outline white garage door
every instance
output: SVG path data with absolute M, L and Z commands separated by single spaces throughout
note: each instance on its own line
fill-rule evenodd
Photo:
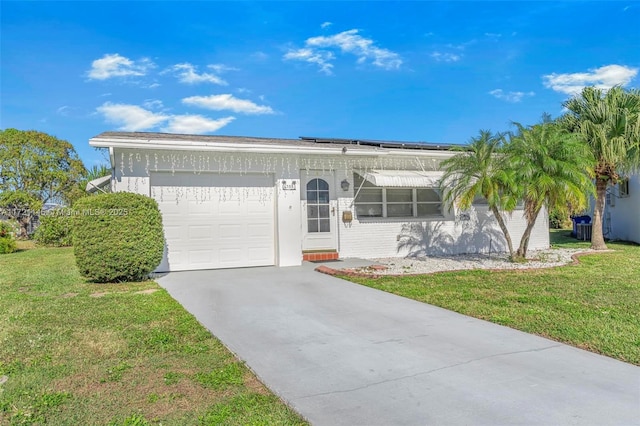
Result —
M 262 175 L 171 173 L 151 173 L 151 196 L 157 201 L 162 212 L 166 243 L 165 254 L 158 271 L 175 271 L 273 265 L 275 261 L 274 210 L 274 185 L 272 176 Z

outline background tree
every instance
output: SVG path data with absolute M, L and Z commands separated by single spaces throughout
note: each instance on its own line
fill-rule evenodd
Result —
M 44 203 L 54 202 L 63 203 L 68 201 L 68 197 L 86 172 L 82 162 L 70 143 L 45 133 L 31 130 L 25 131 L 14 129 L 0 130 L 0 211 L 10 218 L 17 220 L 21 228 L 21 237 L 27 237 L 27 227 L 32 218 L 41 208 Z
M 503 212 L 511 212 L 516 208 L 517 198 L 513 196 L 517 191 L 515 178 L 511 170 L 507 167 L 506 158 L 501 154 L 504 138 L 503 134 L 494 134 L 486 130 L 481 130 L 478 137 L 472 138 L 467 146 L 461 147 L 459 153 L 441 163 L 444 174 L 441 180 L 441 189 L 443 193 L 443 201 L 450 206 L 454 204 L 464 211 L 471 207 L 476 196 L 486 198 L 489 207 L 496 219 L 500 228 L 504 235 L 511 259 L 514 255 L 513 244 L 503 216 Z
M 587 144 L 592 154 L 596 194 L 592 225 L 592 249 L 602 250 L 607 248 L 604 239 L 602 223 L 607 187 L 616 184 L 621 178 L 620 173 L 625 173 L 640 165 L 640 90 L 626 90 L 620 87 L 614 87 L 607 91 L 587 86 L 579 95 L 566 101 L 563 105 L 568 111 L 561 120 L 565 126 Z
M 593 193 L 593 185 L 591 179 L 593 159 L 588 146 L 556 123 L 549 120 L 550 116 L 544 115 L 542 123 L 526 127 L 518 123 L 514 123 L 518 131 L 509 134 L 509 142 L 504 149 L 505 156 L 517 180 L 521 198 L 524 202 L 524 216 L 527 223 L 516 252 L 516 258 L 525 259 L 527 252 L 531 233 L 541 210 L 546 205 L 549 210 L 565 211 L 569 205 L 579 209 L 586 209 L 588 193 Z

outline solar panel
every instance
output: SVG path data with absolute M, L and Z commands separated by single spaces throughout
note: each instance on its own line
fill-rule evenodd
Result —
M 452 144 L 439 144 L 424 142 L 412 142 L 390 141 L 371 140 L 361 139 L 322 138 L 314 137 L 301 136 L 300 139 L 305 141 L 318 143 L 348 145 L 360 145 L 373 146 L 381 148 L 394 149 L 436 150 L 449 150 L 460 145 Z

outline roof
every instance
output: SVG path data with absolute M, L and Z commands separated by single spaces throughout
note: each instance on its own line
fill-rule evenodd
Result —
M 451 144 L 438 144 L 422 142 L 383 141 L 375 140 L 326 138 L 304 136 L 296 139 L 234 136 L 204 135 L 178 134 L 143 132 L 125 132 L 109 131 L 99 134 L 90 140 L 91 146 L 106 147 L 174 149 L 230 150 L 271 152 L 289 152 L 296 150 L 319 153 L 328 152 L 342 153 L 377 154 L 393 152 L 442 151 L 448 151 L 459 145 Z
M 86 192 L 92 193 L 102 189 L 105 187 L 110 183 L 111 179 L 111 175 L 107 175 L 87 182 L 86 188 Z
M 373 146 L 382 148 L 399 149 L 441 150 L 450 150 L 459 147 L 459 145 L 453 144 L 443 144 L 424 142 L 389 141 L 380 140 L 358 139 L 330 138 L 306 137 L 301 135 L 300 139 L 317 143 L 325 143 L 341 145 L 356 145 Z

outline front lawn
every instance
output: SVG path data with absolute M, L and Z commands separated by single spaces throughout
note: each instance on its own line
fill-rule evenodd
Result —
M 262 385 L 248 369 L 161 288 L 154 282 L 102 285 L 86 283 L 78 274 L 71 249 L 29 248 L 12 254 L 0 256 L 0 399 L 0 424 L 57 424 L 80 425 L 101 424 L 128 425 L 165 424 L 185 425 L 196 424 L 276 424 L 295 425 L 306 423 Z
M 517 329 L 536 334 L 635 364 L 640 365 L 640 246 L 621 243 L 608 243 L 611 252 L 592 254 L 580 257 L 579 264 L 547 269 L 516 271 L 464 271 L 439 273 L 430 275 L 399 277 L 385 277 L 374 279 L 344 277 L 351 281 Z M 552 231 L 552 243 L 554 247 L 588 248 L 589 244 L 567 237 L 568 231 Z

